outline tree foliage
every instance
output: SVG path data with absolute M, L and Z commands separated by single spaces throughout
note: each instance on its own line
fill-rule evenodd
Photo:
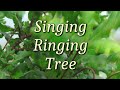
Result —
M 109 39 L 110 32 L 114 29 L 116 30 L 116 29 L 120 27 L 120 12 L 118 11 L 112 11 L 107 13 L 109 14 L 104 16 L 100 15 L 101 11 L 29 11 L 28 15 L 29 21 L 23 22 L 25 21 L 22 21 L 23 14 L 24 16 L 25 11 L 0 11 L 0 38 L 6 37 L 5 38 L 7 41 L 6 45 L 2 48 L 1 46 L 0 49 L 0 78 L 3 79 L 36 79 L 77 79 L 108 78 L 120 78 L 119 69 L 120 71 L 120 45 L 112 40 Z M 62 55 L 57 55 L 53 52 L 33 52 L 34 46 L 34 40 L 35 38 L 39 38 L 43 39 L 47 38 L 48 40 L 53 41 L 57 43 L 62 41 L 63 40 L 64 41 L 69 38 L 73 41 L 80 42 L 85 41 L 89 42 L 88 43 L 87 53 L 84 55 L 77 55 L 75 51 L 71 52 L 66 52 Z M 68 19 L 69 23 L 76 23 L 78 24 L 85 23 L 87 24 L 87 26 L 86 34 L 84 37 L 80 37 L 74 34 L 75 33 L 67 34 L 66 36 L 65 32 L 61 37 L 56 37 L 54 34 L 50 33 L 36 33 L 34 32 L 35 24 L 37 20 L 40 20 L 47 21 L 47 23 L 53 23 L 57 25 L 61 23 L 65 23 Z M 54 70 L 46 70 L 47 64 L 45 60 L 46 57 L 55 57 L 57 61 L 58 60 L 62 61 L 66 60 L 70 61 L 74 59 L 78 63 L 75 70 L 60 70 L 62 69 Z M 15 27 L 13 28 L 10 27 L 5 25 L 4 17 L 10 18 L 14 21 Z M 14 35 L 18 35 L 18 38 L 13 38 Z

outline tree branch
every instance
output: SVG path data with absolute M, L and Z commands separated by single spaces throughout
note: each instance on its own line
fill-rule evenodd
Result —
M 12 49 L 19 50 L 23 50 L 25 48 L 19 49 L 17 49 L 16 46 L 20 44 L 22 41 L 23 40 L 26 38 L 31 37 L 31 34 L 27 34 L 29 35 L 25 35 L 21 36 L 21 40 L 18 40 L 12 47 Z
M 118 72 L 115 72 L 109 76 L 108 77 L 107 79 L 109 79 L 117 74 L 119 74 L 120 72 L 120 71 L 116 71 Z
M 92 71 L 93 77 L 94 80 L 95 78 L 95 70 L 89 67 L 85 68 L 83 68 L 74 74 L 73 77 L 74 77 L 78 74 L 86 70 L 88 70 Z
M 68 69 L 64 71 L 62 76 L 61 77 L 62 80 L 63 78 L 67 72 L 68 70 Z M 76 56 L 78 55 L 78 51 L 77 51 L 72 60 L 71 61 L 75 60 Z M 72 55 L 73 51 L 71 51 L 69 55 L 70 57 Z
M 9 43 L 13 36 L 16 30 L 17 29 L 15 29 L 7 42 L 3 48 L 3 51 L 5 49 L 8 43 Z

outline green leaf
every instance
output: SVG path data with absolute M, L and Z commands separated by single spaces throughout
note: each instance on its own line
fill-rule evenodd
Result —
M 119 25 L 120 21 L 120 12 L 116 11 L 113 11 L 110 15 L 108 19 L 104 21 L 96 28 L 94 33 L 92 34 L 96 36 L 92 37 L 92 40 L 102 37 L 108 37 L 110 33 L 111 30 L 114 29 L 118 28 L 118 27 L 120 24 Z
M 4 37 L 2 36 L 4 35 L 0 34 L 0 38 Z
M 22 79 L 46 79 L 45 75 L 43 74 L 45 73 L 37 69 L 34 70 L 28 71 L 28 72 L 24 74 L 25 75 L 20 78 Z
M 15 56 L 15 60 L 20 60 L 25 58 L 29 56 L 30 56 L 31 53 L 28 51 L 19 51 L 17 55 Z
M 16 78 L 17 79 L 24 75 L 25 72 L 27 72 L 28 68 L 26 63 L 22 63 L 18 65 L 17 65 L 12 72 L 12 78 Z
M 7 72 L 0 70 L 0 79 L 7 79 L 7 78 L 9 75 Z
M 8 32 L 12 30 L 11 28 L 0 23 L 0 33 L 4 32 Z
M 4 14 L 1 10 L 0 12 L 0 19 L 3 18 L 4 18 Z

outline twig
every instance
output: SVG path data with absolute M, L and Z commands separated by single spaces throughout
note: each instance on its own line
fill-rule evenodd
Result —
M 63 78 L 67 72 L 68 70 L 68 69 L 64 71 L 62 76 L 61 77 L 62 80 Z M 78 51 L 77 51 L 72 60 L 71 61 L 75 60 L 76 56 L 78 55 Z M 72 55 L 73 52 L 72 52 L 68 55 Z
M 3 51 L 5 49 L 8 43 L 9 43 L 13 36 L 16 30 L 14 30 L 12 35 L 11 35 L 9 39 L 3 48 Z
M 72 51 L 68 54 L 68 58 L 72 55 L 73 51 Z
M 95 70 L 89 67 L 85 68 L 83 68 L 73 75 L 74 78 L 77 74 L 78 74 L 86 70 L 88 70 L 92 71 L 93 77 L 94 80 L 95 78 Z
M 33 20 L 31 20 L 29 28 L 31 28 L 33 24 L 34 20 L 34 18 L 31 19 Z
M 27 34 L 29 35 L 25 35 L 21 36 L 21 40 L 18 40 L 12 47 L 12 49 L 19 50 L 15 48 L 15 47 L 21 43 L 23 39 L 24 40 L 26 38 L 31 37 L 31 34 Z M 24 49 L 19 49 L 22 50 Z
M 106 79 L 109 79 L 115 75 L 120 73 L 120 71 L 118 71 L 114 73 L 107 77 L 109 78 Z
M 15 51 L 23 51 L 25 49 L 23 48 L 15 48 Z

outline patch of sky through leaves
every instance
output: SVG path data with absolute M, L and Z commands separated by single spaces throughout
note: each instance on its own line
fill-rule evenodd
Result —
M 6 22 L 5 25 L 11 28 L 15 28 L 15 25 L 13 20 L 9 18 L 5 17 L 2 19 Z M 29 11 L 25 11 L 25 12 L 22 18 L 22 22 L 30 21 L 29 20 L 28 15 Z M 5 38 L 6 37 L 4 37 L 0 39 L 0 44 L 2 47 L 3 48 L 7 42 Z M 19 35 L 14 35 L 13 38 L 17 38 L 18 36 Z

